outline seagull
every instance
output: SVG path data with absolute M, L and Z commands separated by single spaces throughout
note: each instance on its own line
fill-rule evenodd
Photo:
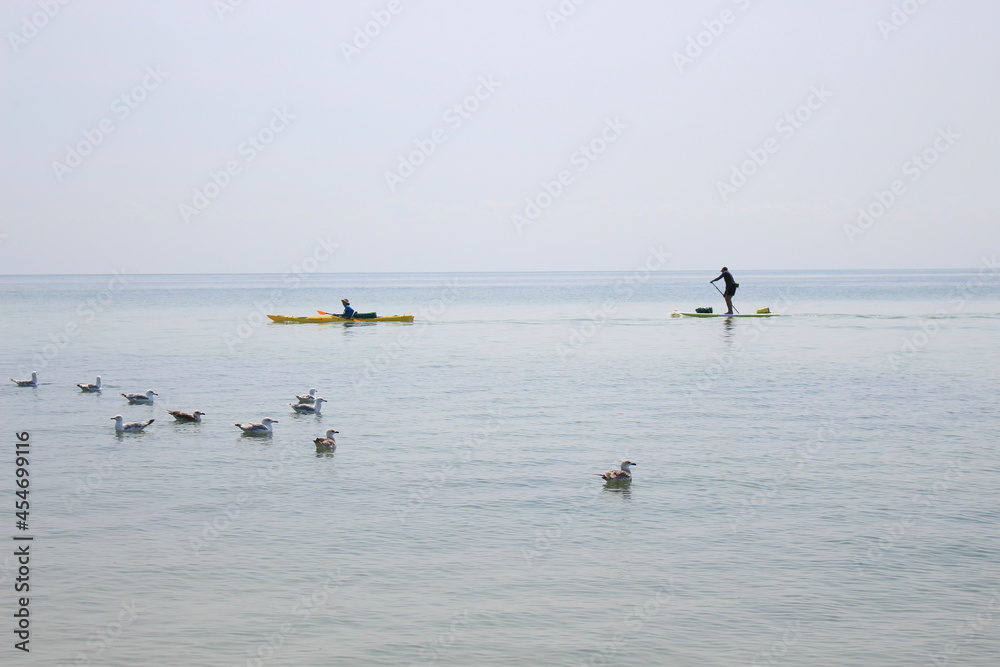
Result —
M 152 404 L 154 401 L 153 396 L 159 395 L 152 390 L 147 390 L 146 394 L 140 394 L 136 393 L 128 394 L 122 393 L 121 395 L 127 399 L 130 404 Z
M 315 401 L 317 389 L 311 388 L 307 394 L 297 395 L 296 398 L 300 404 L 313 404 Z
M 110 418 L 116 421 L 115 428 L 118 433 L 127 432 L 140 432 L 156 420 L 150 419 L 144 422 L 136 422 L 124 423 L 123 417 L 120 415 Z
M 234 425 L 238 427 L 243 431 L 245 435 L 272 435 L 272 429 L 271 424 L 279 422 L 270 418 L 264 418 L 261 423 L 247 423 L 243 424 L 237 423 Z
M 81 390 L 83 392 L 101 392 L 102 384 L 101 377 L 97 375 L 96 382 L 92 384 L 88 384 L 78 383 L 77 385 Z
M 20 387 L 36 387 L 38 379 L 38 372 L 33 370 L 30 380 L 17 380 L 13 378 L 10 378 L 12 382 L 16 383 Z
M 323 403 L 328 402 L 323 397 L 316 397 L 314 405 L 302 404 L 289 404 L 295 411 L 301 414 L 319 414 Z
M 632 482 L 632 477 L 630 467 L 637 464 L 628 460 L 622 460 L 620 470 L 612 470 L 602 474 L 597 474 L 607 482 Z
M 319 437 L 314 440 L 317 451 L 333 451 L 336 447 L 336 443 L 333 436 L 339 432 L 332 429 L 327 429 L 325 437 Z
M 192 413 L 187 413 L 179 411 L 167 411 L 179 422 L 201 422 L 201 418 L 205 413 L 197 410 Z

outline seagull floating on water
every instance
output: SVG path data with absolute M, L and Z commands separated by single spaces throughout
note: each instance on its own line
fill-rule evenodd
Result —
M 38 372 L 33 370 L 30 380 L 17 380 L 13 378 L 10 378 L 12 382 L 16 383 L 20 387 L 36 387 L 38 379 Z
M 317 397 L 314 404 L 310 405 L 301 403 L 297 404 L 289 404 L 295 411 L 301 414 L 320 414 L 322 404 L 329 401 L 321 397 Z
M 637 464 L 628 460 L 623 460 L 619 470 L 613 470 L 598 475 L 608 482 L 631 482 L 632 478 L 630 467 Z
M 166 411 L 170 414 L 179 422 L 194 422 L 201 423 L 201 418 L 205 413 L 197 410 L 195 412 L 189 413 L 178 411 Z
M 271 424 L 280 422 L 270 418 L 264 418 L 261 423 L 248 423 L 242 424 L 238 423 L 234 424 L 243 431 L 245 435 L 272 435 L 272 429 Z
M 88 384 L 78 383 L 77 385 L 81 390 L 83 392 L 101 392 L 102 384 L 101 376 L 96 376 L 96 382 L 92 384 Z
M 325 437 L 319 437 L 314 440 L 317 451 L 330 451 L 336 449 L 336 443 L 334 438 L 334 434 L 338 434 L 339 432 L 333 429 L 327 429 Z
M 316 397 L 317 389 L 311 388 L 307 394 L 297 395 L 296 398 L 300 404 L 314 404 Z
M 115 428 L 118 433 L 127 432 L 140 432 L 156 420 L 150 419 L 144 422 L 136 422 L 124 423 L 124 418 L 120 415 L 110 418 L 116 421 Z
M 152 404 L 154 401 L 153 397 L 158 395 L 152 390 L 147 390 L 146 394 L 132 393 L 128 394 L 122 393 L 121 395 L 127 399 L 130 404 Z

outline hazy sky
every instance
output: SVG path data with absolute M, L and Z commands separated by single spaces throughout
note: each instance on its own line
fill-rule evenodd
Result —
M 2 189 L 0 193 L 0 273 L 283 272 L 311 257 L 320 271 L 632 270 L 658 245 L 670 253 L 672 269 L 905 268 L 978 266 L 982 254 L 997 252 L 1000 92 L 999 4 L 994 0 L 711 0 L 401 0 L 360 2 L 235 0 L 108 1 L 12 0 L 2 3 Z

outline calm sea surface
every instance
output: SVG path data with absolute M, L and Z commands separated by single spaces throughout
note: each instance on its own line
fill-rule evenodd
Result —
M 670 318 L 671 310 L 724 305 L 704 273 L 452 274 L 0 277 L 0 358 L 4 380 L 40 371 L 38 388 L 0 387 L 6 450 L 0 469 L 0 540 L 1 663 L 32 665 L 882 665 L 1000 665 L 1000 274 L 987 263 L 976 271 L 738 272 L 737 308 L 746 313 L 767 305 L 781 317 L 742 320 Z M 336 308 L 345 296 L 361 311 L 416 315 L 415 324 L 287 325 L 264 323 L 263 313 L 303 315 Z M 30 655 L 15 650 L 15 535 L 30 535 Z M 14 433 L 31 433 L 29 530 L 15 529 Z M 630 490 L 606 489 L 597 476 L 627 458 L 637 462 Z M 319 416 L 294 414 L 288 403 L 313 386 L 329 401 Z M 233 423 L 278 419 L 270 439 L 243 437 Z M 142 434 L 115 435 L 111 416 L 157 420 Z M 330 427 L 339 431 L 337 452 L 317 455 L 312 440 Z M 167 409 L 207 412 L 201 425 L 173 423 Z M 157 391 L 155 406 L 127 405 L 120 392 Z M 103 376 L 103 394 L 82 394 L 74 385 Z

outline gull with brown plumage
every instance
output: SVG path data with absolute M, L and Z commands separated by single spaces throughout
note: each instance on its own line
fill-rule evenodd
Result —
M 598 475 L 607 482 L 612 483 L 626 483 L 632 481 L 632 475 L 630 471 L 630 467 L 637 464 L 629 460 L 622 460 L 619 470 L 612 470 Z
M 327 429 L 325 437 L 317 437 L 314 441 L 317 451 L 333 451 L 336 447 L 336 443 L 333 435 L 340 433 L 333 429 Z
M 205 415 L 205 413 L 199 410 L 189 413 L 171 410 L 167 412 L 174 417 L 176 421 L 188 423 L 190 422 L 199 423 L 201 422 L 201 417 Z

